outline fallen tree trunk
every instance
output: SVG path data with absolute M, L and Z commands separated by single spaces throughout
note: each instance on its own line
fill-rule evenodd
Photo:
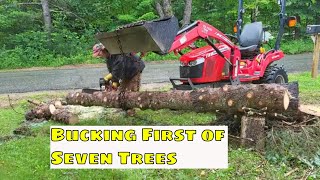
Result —
M 288 109 L 290 101 L 290 94 L 286 88 L 280 85 L 274 84 L 261 84 L 257 85 L 253 84 L 245 84 L 247 85 L 229 86 L 225 86 L 221 88 L 207 88 L 191 91 L 180 91 L 176 90 L 165 92 L 127 92 L 121 95 L 119 92 L 96 92 L 92 94 L 82 93 L 76 92 L 68 94 L 66 98 L 68 104 L 71 105 L 94 106 L 98 106 L 118 108 L 122 108 L 123 102 L 125 102 L 125 108 L 131 108 L 151 109 L 155 110 L 162 109 L 185 110 L 190 110 L 200 112 L 213 112 L 217 111 L 224 112 L 231 114 L 236 114 L 245 110 L 243 108 L 263 109 L 267 112 L 282 112 Z

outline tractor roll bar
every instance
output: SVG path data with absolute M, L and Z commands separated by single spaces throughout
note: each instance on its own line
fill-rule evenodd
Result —
M 241 33 L 242 28 L 243 18 L 244 11 L 243 4 L 243 0 L 239 0 L 238 12 L 237 27 L 237 37 L 239 41 Z
M 280 5 L 281 9 L 280 14 L 279 12 L 279 16 L 280 24 L 279 31 L 275 45 L 274 49 L 277 50 L 281 49 L 280 48 L 280 45 L 282 37 L 284 33 L 284 27 L 286 23 L 287 19 L 286 14 L 286 0 L 278 0 L 278 4 Z M 242 28 L 243 18 L 244 11 L 243 4 L 243 0 L 239 0 L 238 12 L 237 27 L 237 38 L 240 39 L 241 32 Z
M 281 6 L 281 10 L 279 14 L 280 26 L 279 31 L 275 45 L 275 50 L 279 50 L 280 49 L 280 45 L 282 37 L 284 33 L 284 27 L 286 23 L 287 18 L 286 17 L 286 0 L 278 0 L 278 4 Z

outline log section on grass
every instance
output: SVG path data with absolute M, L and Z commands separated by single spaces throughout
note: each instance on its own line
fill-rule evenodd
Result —
M 58 122 L 72 125 L 77 123 L 80 121 L 79 120 L 78 116 L 67 110 L 62 107 L 61 102 L 53 102 L 55 103 L 44 104 L 40 104 L 25 114 L 25 117 L 27 121 L 41 120 L 53 120 Z

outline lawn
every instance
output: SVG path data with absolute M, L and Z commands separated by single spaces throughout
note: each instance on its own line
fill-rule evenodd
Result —
M 320 104 L 320 78 L 314 79 L 311 78 L 311 73 L 299 73 L 295 74 L 290 74 L 289 77 L 289 81 L 298 81 L 299 83 L 300 98 L 303 103 L 306 104 Z
M 20 126 L 23 119 L 22 113 L 28 110 L 29 106 L 25 99 L 38 99 L 38 100 L 62 97 L 63 93 L 56 94 L 44 94 L 28 96 L 14 102 L 14 112 L 10 106 L 0 109 L 0 179 L 98 179 L 236 179 L 300 179 L 307 176 L 311 179 L 319 179 L 320 175 L 320 168 L 317 164 L 320 159 L 318 153 L 310 154 L 315 151 L 309 151 L 312 147 L 320 152 L 319 138 L 308 141 L 297 142 L 292 139 L 295 135 L 306 139 L 304 134 L 291 134 L 287 136 L 286 132 L 275 132 L 273 138 L 282 138 L 286 140 L 286 144 L 279 144 L 279 146 L 268 149 L 265 154 L 258 153 L 248 149 L 242 148 L 235 144 L 230 144 L 229 149 L 229 168 L 225 170 L 115 170 L 50 170 L 50 160 L 49 131 L 51 125 L 61 125 L 51 122 L 49 122 L 41 126 L 32 127 L 32 136 L 24 137 L 20 138 L 16 137 L 9 141 L 4 141 L 6 136 L 11 136 L 14 129 Z M 120 119 L 113 120 L 103 119 L 97 119 L 80 123 L 79 125 L 97 125 L 101 126 L 114 125 L 191 125 L 208 124 L 215 121 L 215 115 L 210 113 L 201 113 L 161 110 L 157 111 L 148 110 L 144 111 L 138 111 L 136 116 Z M 289 77 L 290 81 L 299 81 L 301 96 L 303 103 L 319 104 L 320 96 L 320 79 L 315 80 L 310 78 L 310 73 L 303 73 L 301 74 L 291 74 Z M 309 138 L 314 137 L 309 134 Z M 281 145 L 282 149 L 278 149 Z

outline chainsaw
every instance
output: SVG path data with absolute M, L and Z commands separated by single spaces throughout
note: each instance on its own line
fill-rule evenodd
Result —
M 100 89 L 93 89 L 85 88 L 87 89 L 82 89 L 82 93 L 86 93 L 93 94 L 95 92 L 100 92 L 102 91 L 109 92 L 117 90 L 117 88 L 113 87 L 112 88 L 112 83 L 111 81 L 107 81 L 103 78 L 100 78 L 99 81 L 99 85 Z

